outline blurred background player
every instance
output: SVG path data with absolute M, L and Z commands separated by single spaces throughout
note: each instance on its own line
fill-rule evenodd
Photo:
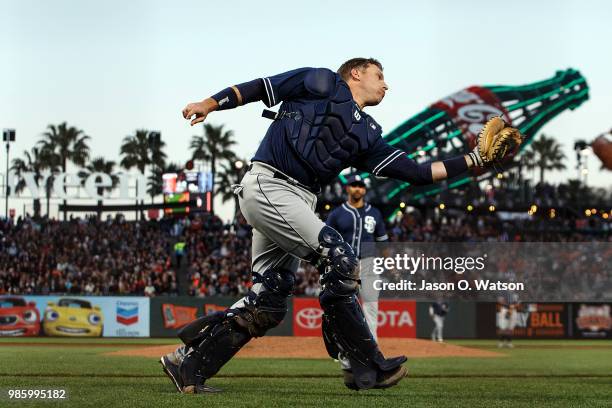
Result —
M 449 307 L 448 303 L 441 300 L 431 303 L 429 310 L 429 314 L 432 319 L 434 324 L 434 328 L 431 336 L 433 341 L 443 342 L 443 333 L 444 321 L 446 316 L 449 311 Z
M 497 323 L 499 338 L 498 348 L 508 347 L 509 348 L 513 348 L 512 339 L 514 329 L 517 323 L 518 316 L 517 311 L 518 302 L 513 295 L 507 298 L 503 297 L 498 298 L 497 313 Z
M 349 199 L 340 206 L 331 211 L 325 223 L 341 234 L 345 242 L 350 243 L 360 261 L 360 296 L 363 310 L 366 320 L 375 340 L 377 339 L 378 303 L 379 293 L 374 288 L 374 280 L 381 278 L 373 272 L 372 258 L 362 258 L 361 243 L 372 242 L 382 242 L 387 241 L 388 237 L 381 212 L 375 207 L 365 201 L 367 191 L 365 181 L 358 175 L 353 175 L 347 178 L 346 191 Z

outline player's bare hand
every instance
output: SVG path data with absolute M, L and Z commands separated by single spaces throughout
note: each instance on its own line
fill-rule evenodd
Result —
M 218 106 L 217 102 L 213 98 L 208 98 L 201 102 L 190 103 L 182 110 L 182 114 L 185 119 L 190 120 L 191 126 L 204 121 L 209 113 L 215 110 Z

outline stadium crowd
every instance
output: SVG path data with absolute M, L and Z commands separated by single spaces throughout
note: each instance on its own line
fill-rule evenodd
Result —
M 95 217 L 65 221 L 26 218 L 11 222 L 0 222 L 0 294 L 72 294 L 95 295 L 173 295 L 184 293 L 194 296 L 209 296 L 220 295 L 237 296 L 245 294 L 250 286 L 250 255 L 251 229 L 240 215 L 232 224 L 225 224 L 216 216 L 200 214 L 182 218 L 163 218 L 157 221 L 127 221 L 121 216 L 100 221 Z M 563 242 L 612 241 L 612 225 L 608 222 L 594 222 L 588 219 L 537 218 L 533 219 L 502 219 L 498 216 L 469 214 L 462 212 L 447 211 L 442 214 L 424 216 L 417 213 L 407 214 L 387 226 L 391 241 L 420 242 L 473 242 L 477 241 L 504 242 Z M 317 270 L 310 265 L 303 265 L 298 269 L 295 295 L 316 296 L 320 290 Z
M 131 295 L 136 294 L 177 293 L 176 271 L 172 268 L 167 236 L 171 233 L 172 223 L 167 221 L 155 222 L 127 222 L 121 217 L 100 221 L 93 217 L 84 219 L 73 219 L 68 221 L 21 219 L 16 223 L 3 223 L 1 228 L 0 259 L 0 293 L 39 294 Z

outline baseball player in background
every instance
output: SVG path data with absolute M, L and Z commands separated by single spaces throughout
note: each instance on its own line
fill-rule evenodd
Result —
M 504 347 L 511 348 L 515 347 L 512 343 L 512 336 L 518 320 L 518 302 L 501 297 L 498 301 L 497 310 L 497 324 L 499 337 L 498 348 L 502 348 Z
M 204 382 L 212 377 L 252 338 L 261 336 L 281 322 L 287 312 L 287 298 L 294 288 L 294 274 L 301 259 L 310 262 L 319 269 L 322 288 L 319 299 L 323 312 L 323 339 L 330 357 L 335 358 L 341 353 L 350 361 L 351 369 L 344 371 L 344 383 L 351 389 L 387 388 L 396 384 L 408 373 L 403 364 L 407 357 L 384 358 L 370 331 L 356 297 L 358 286 L 358 261 L 355 251 L 336 230 L 324 224 L 315 214 L 316 196 L 322 185 L 334 180 L 343 169 L 351 166 L 378 176 L 395 178 L 417 185 L 426 185 L 466 172 L 471 166 L 485 166 L 487 151 L 477 148 L 468 154 L 436 162 L 416 163 L 407 154 L 383 141 L 381 126 L 364 111 L 365 107 L 379 105 L 388 90 L 381 63 L 374 59 L 354 58 L 344 63 L 337 72 L 322 68 L 301 68 L 229 87 L 202 101 L 188 104 L 181 113 L 193 125 L 203 122 L 212 111 L 231 109 L 260 100 L 269 107 L 281 104 L 277 114 L 264 113 L 273 120 L 240 184 L 235 187 L 242 213 L 253 228 L 252 247 L 253 286 L 245 297 L 226 310 L 200 318 L 181 329 L 179 336 L 185 345 L 181 350 L 162 357 L 161 361 L 165 371 L 182 393 L 196 393 L 219 391 Z
M 360 262 L 359 275 L 361 282 L 359 293 L 364 314 L 373 337 L 377 342 L 378 304 L 379 292 L 374 289 L 374 280 L 381 278 L 373 272 L 373 263 L 371 258 L 363 258 L 361 249 L 362 243 L 371 242 L 382 242 L 387 241 L 388 237 L 381 212 L 375 207 L 365 201 L 367 191 L 365 181 L 358 175 L 352 175 L 347 178 L 346 190 L 348 197 L 347 201 L 330 212 L 326 220 L 326 224 L 338 231 L 345 241 L 350 244 Z
M 446 316 L 449 311 L 449 306 L 447 302 L 441 301 L 437 301 L 430 304 L 429 310 L 429 314 L 432 319 L 434 324 L 434 328 L 431 335 L 432 341 L 443 342 L 443 335 L 444 321 Z

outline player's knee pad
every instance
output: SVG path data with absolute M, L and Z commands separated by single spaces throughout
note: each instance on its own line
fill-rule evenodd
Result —
M 319 241 L 321 249 L 321 257 L 318 263 L 321 275 L 321 283 L 328 294 L 335 296 L 350 296 L 357 292 L 358 284 L 358 260 L 351 246 L 343 240 L 342 236 L 334 229 L 328 226 L 324 226 L 319 233 Z
M 257 292 L 252 290 L 248 293 L 243 306 L 235 310 L 235 317 L 237 324 L 246 330 L 252 337 L 261 337 L 270 329 L 276 327 L 283 319 L 287 311 L 287 299 L 292 293 L 294 288 L 295 280 L 293 273 L 287 270 L 279 269 L 270 269 L 261 274 L 254 273 L 253 283 L 262 283 Z

